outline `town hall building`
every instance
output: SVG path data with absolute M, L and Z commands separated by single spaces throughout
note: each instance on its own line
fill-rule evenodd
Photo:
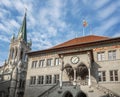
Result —
M 24 97 L 120 97 L 120 37 L 112 38 L 103 36 L 89 35 L 72 39 L 53 47 L 48 49 L 30 52 L 27 53 L 28 57 L 28 66 L 26 80 L 25 92 Z

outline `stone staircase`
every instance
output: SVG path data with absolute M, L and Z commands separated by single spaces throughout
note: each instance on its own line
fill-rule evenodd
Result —
M 92 86 L 93 87 L 98 90 L 102 92 L 108 96 L 106 97 L 120 97 L 120 95 L 119 95 L 108 89 L 96 83 L 93 83 Z
M 65 81 L 67 82 L 63 82 L 63 84 L 62 88 L 60 88 L 59 83 L 58 83 L 47 90 L 43 92 L 43 93 L 38 96 L 39 97 L 50 97 L 48 96 L 52 97 L 56 97 L 57 94 L 57 97 L 60 97 L 58 96 L 62 97 L 61 94 L 62 96 L 64 92 L 72 89 L 75 90 L 77 89 L 76 86 L 72 85 L 74 84 L 69 81 Z M 80 90 L 79 88 L 78 90 Z
M 89 87 L 87 81 L 80 81 L 82 82 L 78 82 L 75 87 L 75 85 L 72 84 L 74 83 L 68 82 L 63 82 L 63 87 L 61 88 L 59 87 L 59 83 L 58 83 L 42 93 L 42 94 L 37 97 L 55 97 L 57 96 L 55 95 L 60 95 L 56 97 L 61 97 L 62 97 L 63 93 L 68 90 L 74 93 L 78 91 L 80 91 L 84 92 L 87 96 L 88 97 L 120 97 L 119 95 L 108 89 L 96 83 L 92 83 L 91 87 Z
M 88 86 L 88 82 L 86 81 L 79 81 L 81 82 L 76 83 L 80 85 L 80 90 L 84 92 L 89 96 L 87 97 L 120 97 L 120 95 L 119 95 L 108 89 L 100 85 L 95 82 L 92 82 L 92 83 L 91 87 Z
M 47 90 L 45 91 L 40 95 L 37 97 L 45 97 L 46 95 L 50 95 L 48 94 L 52 92 L 55 90 L 59 87 L 59 83 L 57 83 L 57 84 L 53 86 Z

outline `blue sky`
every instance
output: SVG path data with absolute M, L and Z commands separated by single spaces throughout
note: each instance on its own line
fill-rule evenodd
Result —
M 116 37 L 120 36 L 120 0 L 1 0 L 0 3 L 0 64 L 1 66 L 5 59 L 7 59 L 8 55 L 10 40 L 13 33 L 17 36 L 19 30 L 22 22 L 25 10 L 26 7 L 27 9 L 27 23 L 28 41 L 31 37 L 33 43 L 32 48 L 32 50 L 40 50 L 48 48 L 52 46 L 63 42 L 76 37 L 76 34 L 78 37 L 83 35 L 82 30 L 83 29 L 82 24 L 83 18 L 84 20 L 85 18 L 88 23 L 88 25 L 85 29 L 85 35 L 93 34 L 98 35 L 102 35 L 112 37 Z

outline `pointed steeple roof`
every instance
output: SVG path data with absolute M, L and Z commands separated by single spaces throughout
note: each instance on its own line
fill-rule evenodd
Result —
M 18 37 L 21 37 L 26 43 L 27 41 L 27 30 L 26 26 L 27 28 L 26 24 L 27 26 L 26 19 L 26 11 L 25 13 L 21 27 L 18 34 Z

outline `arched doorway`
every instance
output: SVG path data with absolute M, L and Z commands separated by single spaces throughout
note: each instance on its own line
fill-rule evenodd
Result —
M 75 96 L 78 97 L 87 97 L 85 93 L 84 92 L 80 92 Z
M 64 68 L 65 69 L 67 74 L 69 78 L 69 80 L 73 80 L 74 76 L 74 72 L 72 66 L 68 64 L 66 64 Z
M 77 69 L 77 77 L 80 77 L 82 79 L 80 80 L 85 80 L 88 74 L 88 70 L 87 66 L 83 63 L 82 62 L 79 66 L 78 64 L 76 71 Z
M 63 95 L 63 97 L 73 97 L 72 93 L 68 91 L 64 93 L 66 94 Z

